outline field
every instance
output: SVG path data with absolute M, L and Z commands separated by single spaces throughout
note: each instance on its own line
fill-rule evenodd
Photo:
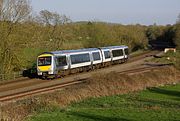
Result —
M 33 116 L 26 120 L 31 121 L 154 121 L 179 121 L 180 119 L 180 84 L 176 84 L 178 85 L 174 85 L 156 88 L 151 88 L 140 92 L 136 92 L 128 94 L 122 95 L 105 97 L 88 99 L 78 103 L 75 103 L 63 109 L 62 108 L 54 107 L 52 111 L 49 112 L 45 111 L 41 111 L 40 113 Z

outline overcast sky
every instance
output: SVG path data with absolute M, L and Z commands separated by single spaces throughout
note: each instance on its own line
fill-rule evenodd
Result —
M 137 23 L 141 24 L 150 25 L 156 23 L 162 25 L 170 24 L 174 24 L 176 22 L 178 14 L 180 13 L 180 0 L 31 0 L 34 11 L 37 13 L 41 10 L 45 9 L 51 11 L 56 12 L 60 14 L 65 14 L 65 15 L 70 17 L 72 21 L 94 21 L 92 20 L 101 21 L 114 23 L 129 24 L 137 24 Z

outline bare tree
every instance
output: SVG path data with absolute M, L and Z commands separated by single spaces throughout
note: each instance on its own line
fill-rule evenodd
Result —
M 2 21 L 9 21 L 14 23 L 26 20 L 30 13 L 31 13 L 31 9 L 30 5 L 29 0 L 0 0 L 3 2 L 1 2 L 2 4 L 0 5 L 1 7 L 0 6 L 1 10 L 0 19 Z
M 41 11 L 40 12 L 40 22 L 44 23 L 42 24 L 50 25 L 54 25 L 55 24 L 54 22 L 54 18 L 53 14 L 55 14 L 47 10 L 43 10 Z
M 3 1 L 4 0 L 0 0 L 0 11 L 2 9 Z
M 41 11 L 40 12 L 38 18 L 37 16 L 37 21 L 46 26 L 46 39 L 44 40 L 50 41 L 54 41 L 50 43 L 56 44 L 55 45 L 57 47 L 55 47 L 56 49 L 60 48 L 60 47 L 65 40 L 64 39 L 64 34 L 62 28 L 62 26 L 60 26 L 68 23 L 72 21 L 66 16 L 65 15 L 61 15 L 55 12 L 51 12 L 47 10 L 43 10 Z M 54 48 L 54 44 L 53 46 L 52 44 L 52 48 Z M 50 46 L 49 43 L 48 46 Z
M 69 18 L 66 16 L 65 15 L 61 15 L 55 12 L 51 12 L 47 10 L 44 10 L 40 11 L 40 16 L 38 18 L 39 21 L 44 24 L 47 25 L 55 26 L 68 23 L 71 22 L 70 18 Z
M 65 15 L 62 15 L 61 18 L 62 18 L 61 22 L 62 24 L 71 23 L 72 22 L 70 18 Z

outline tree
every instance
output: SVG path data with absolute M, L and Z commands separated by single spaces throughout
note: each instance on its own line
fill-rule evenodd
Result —
M 180 24 L 180 15 L 179 13 L 177 20 L 177 22 L 175 23 Z
M 3 4 L 4 0 L 0 0 L 0 17 L 1 19 L 3 8 Z
M 174 41 L 176 45 L 176 47 L 179 51 L 180 49 L 180 23 L 178 24 L 176 24 L 175 27 L 175 32 Z
M 45 39 L 48 44 L 48 46 L 49 46 L 54 49 L 60 49 L 62 44 L 66 39 L 65 40 L 64 30 L 61 29 L 61 27 L 63 28 L 62 26 L 67 24 L 72 21 L 67 17 L 65 15 L 61 15 L 55 12 L 51 12 L 47 10 L 43 10 L 41 11 L 40 12 L 38 18 L 37 16 L 37 21 L 43 25 L 44 25 L 46 30 L 44 31 L 46 31 L 44 35 Z M 52 42 L 49 44 L 49 40 L 50 41 Z M 52 45 L 50 45 L 50 44 L 54 44 Z
M 30 13 L 31 13 L 31 9 L 30 4 L 28 0 L 1 0 L 1 6 L 0 4 L 1 11 L 0 16 L 1 14 L 0 19 L 2 21 L 9 21 L 13 23 L 20 22 L 26 20 Z
M 42 10 L 41 12 L 40 10 L 39 16 L 37 18 L 38 22 L 40 22 L 45 25 L 50 26 L 55 26 L 65 24 L 71 22 L 70 18 L 66 17 L 68 16 L 62 15 L 61 15 L 55 12 L 51 12 L 47 10 Z
M 25 41 L 21 41 L 16 33 L 17 31 L 17 26 L 21 23 L 27 20 L 27 19 L 31 12 L 31 8 L 28 0 L 0 0 L 0 41 L 0 49 L 1 53 L 0 58 L 0 69 L 1 73 L 8 73 L 12 71 L 12 70 L 16 68 L 15 65 L 19 65 L 16 63 L 19 63 L 20 60 L 16 49 L 21 47 L 20 43 L 24 42 Z

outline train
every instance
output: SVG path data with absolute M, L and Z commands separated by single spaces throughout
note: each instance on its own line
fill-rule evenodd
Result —
M 45 52 L 41 54 L 37 57 L 37 75 L 42 78 L 55 78 L 62 77 L 68 75 L 72 73 L 76 73 L 85 71 L 89 71 L 91 70 L 100 68 L 112 65 L 113 64 L 117 64 L 122 63 L 127 61 L 129 57 L 129 50 L 128 46 L 122 45 L 120 46 L 113 46 L 94 48 L 90 48 L 74 50 L 65 50 L 49 52 Z

